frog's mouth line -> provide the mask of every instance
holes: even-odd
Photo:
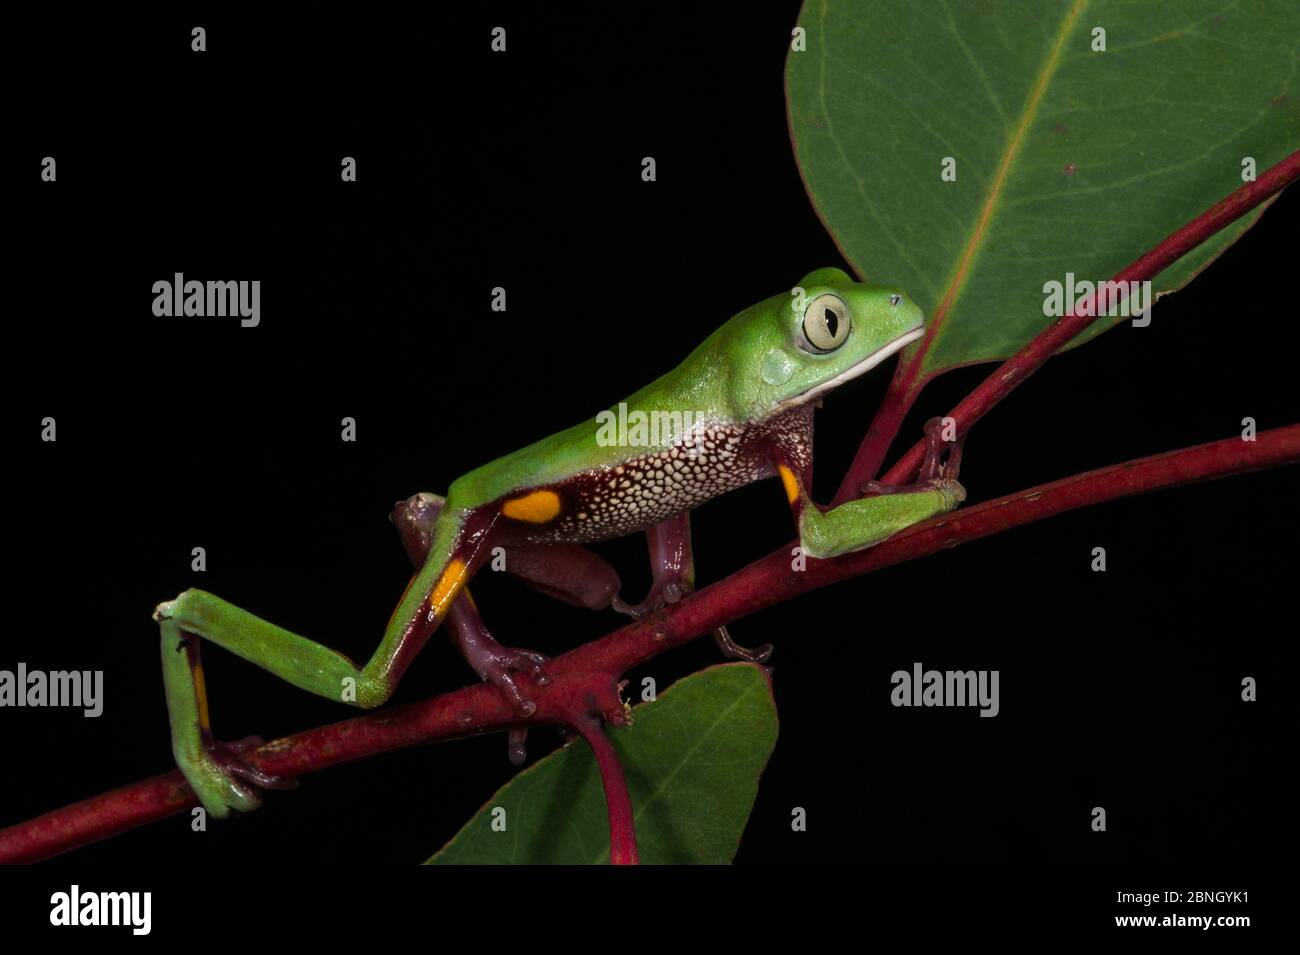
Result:
[[[889,357],[923,336],[925,329],[922,325],[873,353],[826,382],[821,383],[797,395],[779,402],[774,409],[778,411],[805,403],[821,394],[861,375],[875,367]]]

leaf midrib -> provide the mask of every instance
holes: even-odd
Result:
[[[1090,0],[1074,0],[1072,7],[1063,19],[1056,36],[1004,151],[1002,161],[987,194],[979,219],[969,236],[948,283],[945,295],[933,313],[924,338],[914,346],[913,358],[909,364],[914,369],[924,359],[942,329],[948,314],[964,286],[966,278],[984,239],[1015,160],[1021,152],[1026,135],[1036,116],[1040,104],[1059,66],[1064,45]]]

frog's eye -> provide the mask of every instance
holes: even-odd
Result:
[[[835,350],[846,341],[851,329],[851,313],[846,303],[837,296],[828,293],[816,297],[810,302],[805,311],[802,328],[803,334],[801,344],[807,350],[816,353],[823,353]]]
[[[896,307],[902,302],[902,296],[896,293],[889,296],[889,303],[891,307]]]

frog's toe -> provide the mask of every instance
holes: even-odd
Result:
[[[752,649],[739,645],[734,641],[725,625],[715,629],[714,636],[716,644],[727,658],[741,660],[745,662],[764,663],[770,658],[774,648],[772,644],[768,643]]]
[[[522,690],[516,677],[517,672],[527,674],[535,685],[544,686],[551,681],[544,667],[550,658],[538,652],[525,649],[498,647],[476,666],[482,678],[494,684],[508,700],[519,715],[527,717],[536,712],[536,704]]]
[[[944,438],[947,427],[944,419],[935,417],[928,420],[924,427],[927,447],[926,455],[919,472],[919,477],[921,481],[950,480],[955,481],[959,475],[965,435],[957,437],[950,441]]]
[[[926,452],[915,482],[903,485],[891,485],[872,480],[862,484],[859,489],[862,495],[882,495],[906,493],[933,488],[943,491],[947,497],[955,499],[951,502],[953,507],[965,499],[965,491],[957,480],[960,473],[962,454],[965,436],[960,436],[950,441],[945,439],[945,419],[931,418],[924,427]]]
[[[509,762],[516,767],[522,767],[527,761],[526,745],[527,729],[523,727],[517,727],[510,730],[508,734],[508,749],[507,754]]]
[[[210,752],[211,757],[231,776],[262,789],[285,790],[296,788],[298,784],[297,778],[268,774],[243,759],[241,754],[247,751],[265,745],[261,737],[251,736],[233,743],[216,742]]]

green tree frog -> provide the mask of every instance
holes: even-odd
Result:
[[[798,529],[799,545],[808,557],[823,559],[873,545],[917,522],[954,509],[966,496],[953,467],[939,467],[935,442],[919,483],[878,492],[824,511],[810,500],[813,413],[823,394],[869,370],[924,334],[922,310],[899,289],[856,283],[840,269],[828,268],[806,275],[795,289],[748,307],[721,326],[672,370],[610,410],[467,473],[451,483],[446,497],[422,493],[398,504],[393,516],[409,553],[424,556],[368,662],[360,666],[337,652],[256,617],[209,593],[192,588],[156,608],[175,759],[208,813],[218,817],[260,805],[260,789],[282,785],[240,759],[240,748],[213,741],[198,638],[213,641],[302,689],[368,709],[386,701],[420,649],[446,618],[463,655],[482,678],[496,684],[523,720],[535,711],[521,674],[544,686],[547,658],[533,651],[503,648],[486,628],[465,586],[495,548],[505,548],[506,570],[538,589],[572,603],[640,616],[681,598],[694,587],[688,512],[714,497],[763,478],[778,477]],[[636,605],[623,602],[615,570],[582,545],[642,531],[646,532],[655,575],[650,594]],[[731,644],[733,656],[751,654]]]

